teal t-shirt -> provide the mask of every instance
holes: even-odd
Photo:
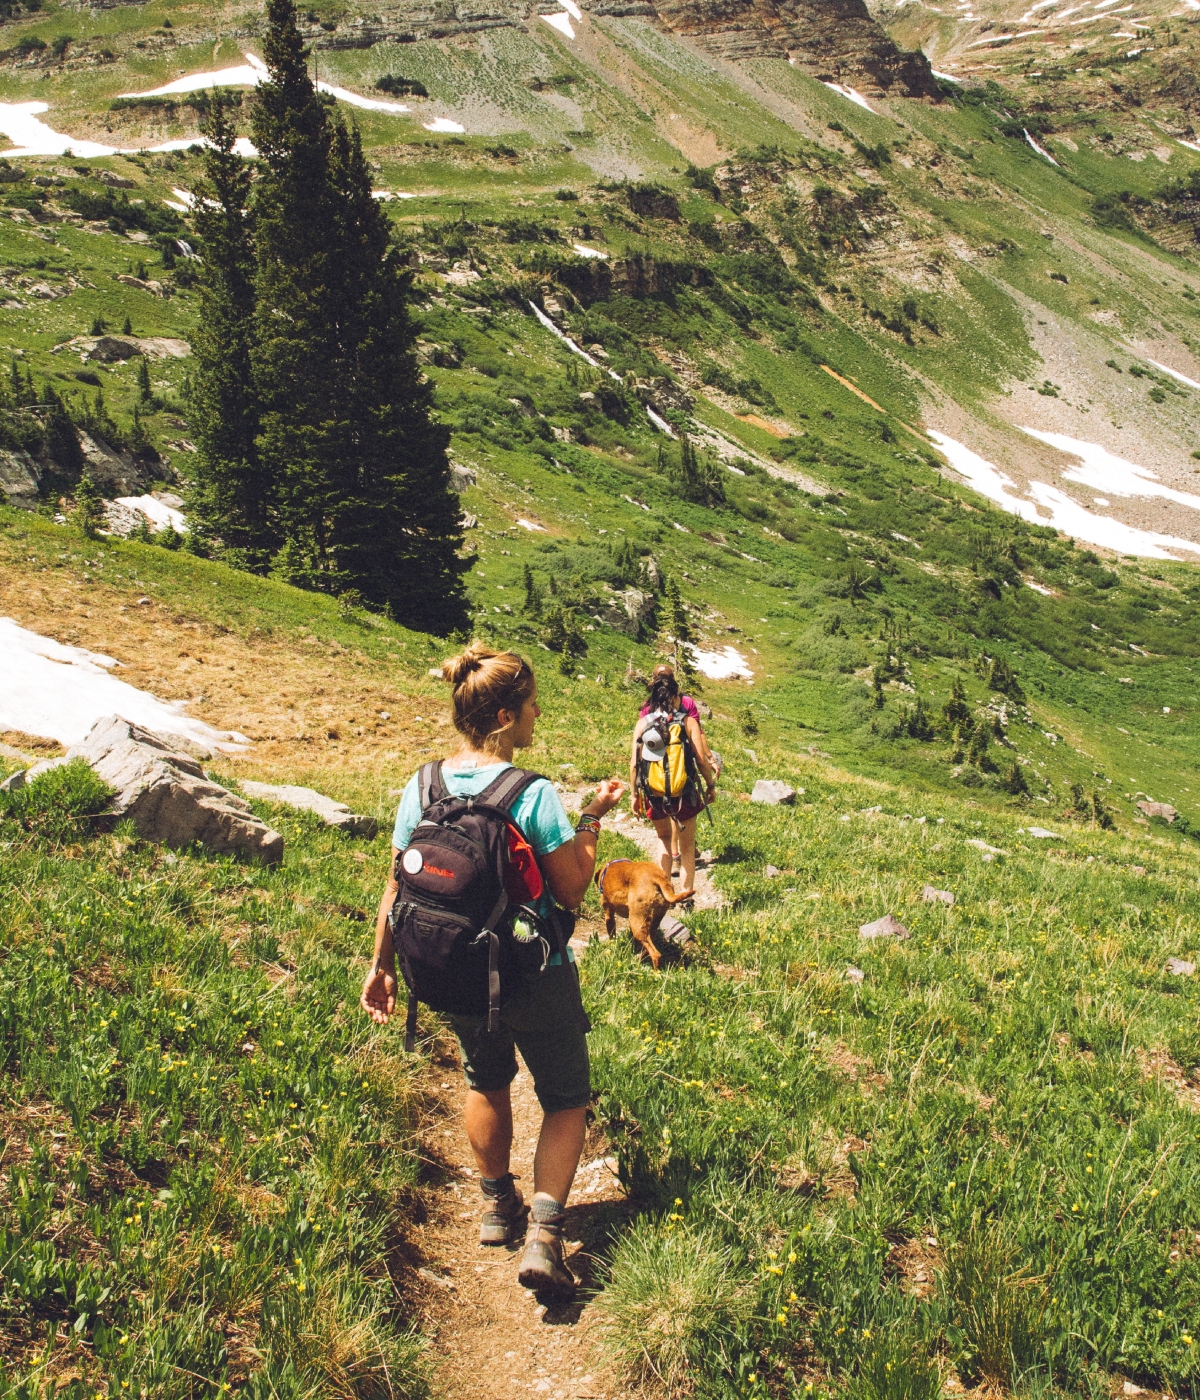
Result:
[[[530,784],[511,807],[511,816],[539,860],[574,838],[575,831],[552,784],[543,778]],[[475,768],[453,768],[447,760],[442,767],[442,781],[451,795],[463,797],[478,795],[511,764],[498,762]],[[404,851],[421,817],[418,773],[414,775],[405,788],[398,809],[392,840],[394,848]],[[555,905],[548,886],[534,906],[539,915],[548,915]],[[556,953],[551,959],[552,964],[559,958]]]

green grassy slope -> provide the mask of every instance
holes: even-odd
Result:
[[[1191,565],[1106,557],[1002,513],[947,478],[919,425],[928,405],[951,403],[992,423],[998,392],[1045,375],[1030,338],[1039,316],[1132,362],[1126,338],[1193,335],[1195,262],[1094,217],[1097,195],[1152,191],[1196,162],[1176,144],[1167,163],[1110,158],[1064,109],[1057,171],[1005,131],[999,101],[860,109],[782,64],[752,64],[753,83],[631,20],[596,21],[590,46],[572,50],[541,26],[468,40],[321,53],[321,77],[364,91],[385,71],[421,79],[431,95],[409,118],[358,114],[381,187],[419,195],[388,206],[412,258],[428,371],[462,466],[475,632],[535,657],[545,715],[530,763],[576,784],[623,770],[640,691],[669,623],[663,576],[679,586],[698,645],[743,653],[754,682],[705,682],[710,737],[729,765],[722,800],[704,831],[729,908],[696,918],[702,953],[656,978],[617,944],[592,947],[584,966],[601,1114],[633,1195],[630,1228],[608,1242],[610,1338],[623,1362],[671,1373],[703,1395],[934,1395],[928,1359],[1023,1393],[1095,1395],[1124,1379],[1186,1395],[1197,1377],[1195,982],[1163,973],[1168,956],[1195,958],[1197,572]],[[269,875],[83,828],[66,845],[4,822],[3,1053],[0,1315],[9,1390],[32,1397],[49,1376],[83,1394],[344,1394],[421,1393],[420,1348],[387,1290],[387,1268],[402,1287],[419,1074],[391,1031],[369,1036],[354,1009],[368,913],[386,864],[387,839],[359,848],[272,811],[290,841],[285,867]],[[123,428],[136,402],[136,365],[84,365],[64,343],[93,325],[187,338],[196,311],[186,258],[163,268],[163,237],[188,235],[162,202],[197,176],[196,156],[24,161],[26,179],[0,185],[0,266],[12,306],[0,307],[0,344],[84,411],[98,389]],[[317,638],[431,713],[442,643],[283,586],[146,544],[82,541],[51,498],[36,515],[0,509],[0,557],[9,582],[57,569],[255,640]],[[115,94],[239,60],[234,11],[149,5],[82,14],[49,6],[6,31],[109,48],[111,61],[0,67],[0,97],[48,100],[52,124],[114,143],[186,134],[193,114],[108,110]],[[155,360],[147,430],[175,471],[187,477],[186,360]],[[645,399],[710,453],[721,435],[723,504],[683,499],[677,445],[649,423]],[[308,763],[303,776],[383,816],[417,749],[370,778]],[[1200,430],[1190,392],[1142,378],[1135,408],[1175,443]],[[651,591],[658,613],[635,637],[611,625],[618,592]],[[768,811],[741,801],[762,775],[805,789],[794,810]],[[547,307],[604,368],[587,367],[535,320],[528,302]],[[891,911],[913,930],[910,940],[860,944],[857,926]],[[87,229],[62,216],[78,190],[113,201]],[[650,176],[675,199],[647,212],[623,176]],[[1143,797],[1176,804],[1181,822],[1147,826],[1134,804]],[[586,647],[564,658],[553,610],[566,605]],[[423,131],[433,112],[474,118],[463,138]],[[171,296],[117,282],[142,264]],[[686,169],[701,148],[729,155],[716,173]],[[953,908],[921,901],[924,883],[955,893]],[[100,185],[101,168],[136,182],[125,192]],[[943,716],[957,685],[966,714]],[[526,568],[543,599],[526,606]]]

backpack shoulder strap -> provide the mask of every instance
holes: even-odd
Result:
[[[475,798],[475,802],[497,808],[507,814],[520,795],[544,776],[535,772],[514,767],[510,767],[505,770]]]
[[[441,776],[442,765],[441,760],[429,762],[422,766],[418,774],[420,803],[422,814],[436,803],[442,801],[448,795]]]

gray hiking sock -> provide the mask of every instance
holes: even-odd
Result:
[[[511,1172],[497,1178],[480,1177],[480,1182],[482,1193],[486,1198],[497,1199],[505,1197],[510,1194],[513,1188],[514,1177]]]
[[[565,1216],[565,1205],[549,1198],[535,1198],[532,1203],[532,1219],[534,1223],[551,1226],[561,1224]]]

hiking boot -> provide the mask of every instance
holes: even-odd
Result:
[[[573,1294],[578,1281],[564,1263],[562,1234],[566,1211],[556,1202],[535,1199],[518,1276],[519,1285],[534,1292],[540,1300],[567,1301]]]
[[[484,1190],[486,1208],[482,1218],[480,1230],[480,1246],[506,1246],[518,1243],[524,1231],[529,1209],[510,1174],[507,1178],[507,1190],[499,1195],[492,1195],[485,1185]]]

